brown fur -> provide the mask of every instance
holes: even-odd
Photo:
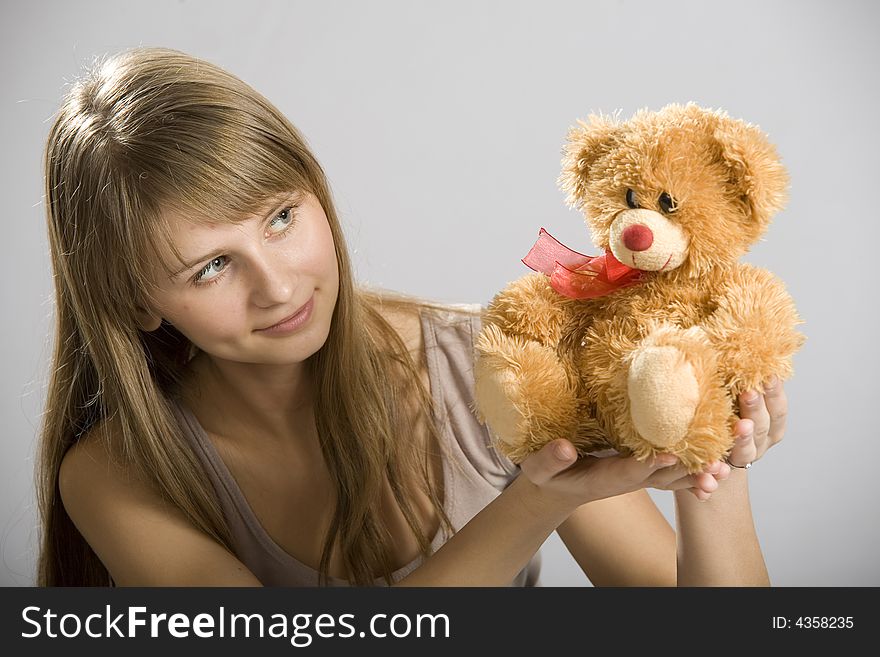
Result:
[[[784,381],[792,375],[792,357],[806,339],[794,327],[802,323],[783,284],[768,271],[736,262],[757,241],[785,202],[788,177],[772,145],[756,127],[692,104],[667,106],[658,112],[640,111],[628,122],[594,116],[570,131],[559,181],[571,204],[583,210],[597,248],[612,248],[612,224],[627,211],[626,189],[633,189],[641,208],[654,211],[659,227],[675,225],[688,239],[680,266],[650,273],[645,282],[597,299],[575,300],[556,293],[544,274],[529,274],[510,284],[493,299],[484,316],[484,327],[476,346],[476,411],[494,432],[498,449],[516,461],[560,436],[571,440],[582,454],[609,446],[643,460],[663,451],[677,454],[692,472],[730,452],[737,394],[749,389],[763,391],[763,383],[773,375]],[[635,427],[633,416],[652,419],[650,426],[687,428],[682,435],[641,436]],[[664,191],[678,203],[675,212],[664,212],[657,200]]]

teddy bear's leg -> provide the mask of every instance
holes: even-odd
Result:
[[[683,329],[669,325],[661,325],[653,330],[624,361],[627,368],[626,389],[632,426],[637,434],[623,439],[637,454],[658,451],[678,453],[692,472],[698,471],[703,464],[722,457],[732,443],[731,424],[732,407],[730,398],[717,371],[717,356],[705,333],[698,327]]]
[[[475,345],[475,405],[478,418],[489,425],[496,438],[496,448],[515,462],[519,462],[529,453],[558,438],[567,438],[574,442],[579,428],[579,408],[575,388],[568,373],[556,354],[556,350],[520,335],[505,334],[497,325],[489,324],[484,327]]]

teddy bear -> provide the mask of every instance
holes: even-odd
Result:
[[[558,243],[544,228],[523,262],[535,271],[507,285],[485,308],[475,346],[475,388],[473,408],[479,420],[487,424],[497,449],[516,464],[551,440],[568,438],[581,456],[609,449],[644,460],[665,452],[676,455],[692,474],[710,462],[727,457],[732,447],[738,395],[745,390],[760,390],[773,375],[783,382],[792,376],[792,358],[806,338],[795,329],[802,322],[783,283],[767,270],[737,261],[760,238],[787,200],[788,175],[774,147],[759,127],[692,103],[669,105],[657,111],[640,110],[625,122],[614,116],[592,115],[569,130],[559,181],[569,206],[582,210],[594,243],[604,254],[588,256]]]

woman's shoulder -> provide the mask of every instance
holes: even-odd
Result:
[[[389,324],[400,336],[411,353],[420,353],[424,347],[423,321],[436,325],[471,324],[475,321],[479,322],[483,308],[480,304],[448,303],[404,294],[388,290],[362,289],[361,293],[365,299]]]
[[[417,341],[421,331],[421,326],[423,319],[435,324],[451,324],[479,322],[484,309],[479,303],[452,303],[404,294],[394,291],[367,288],[360,291],[368,303],[384,317],[402,336]]]
[[[146,501],[155,505],[161,505],[161,496],[124,458],[116,445],[120,430],[118,423],[111,419],[99,421],[77,439],[65,453],[58,470],[58,488],[64,509],[84,537],[96,548],[95,541],[102,542],[101,535],[107,528],[100,520],[114,514],[129,513],[134,507],[133,500]]]
[[[123,457],[117,446],[117,439],[121,430],[117,422],[112,418],[99,421],[74,442],[66,452],[61,462],[58,475],[60,492],[65,506],[94,500],[93,492],[100,489],[108,491],[134,485],[146,493],[150,490],[148,484]]]
[[[65,511],[79,532],[105,566],[118,586],[259,586],[261,582],[228,549],[198,526],[178,507],[170,503],[146,477],[120,457],[113,445],[119,437],[119,424],[105,421],[99,424],[78,439],[67,452],[59,469],[58,484]]]

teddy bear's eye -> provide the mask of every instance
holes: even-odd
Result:
[[[663,192],[659,197],[658,202],[661,209],[664,213],[674,213],[678,208],[677,202],[667,192]]]
[[[629,208],[636,209],[640,208],[635,192],[631,189],[627,189],[626,196],[626,202]]]

